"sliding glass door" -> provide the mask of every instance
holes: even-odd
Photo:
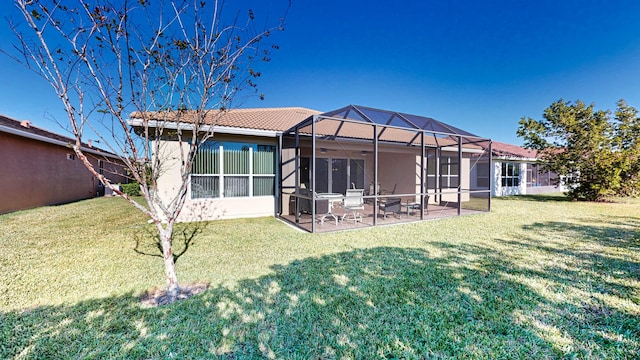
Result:
[[[316,182],[315,191],[319,193],[338,193],[345,194],[347,188],[354,186],[357,188],[364,188],[365,175],[364,166],[364,160],[360,159],[330,158],[316,158]]]

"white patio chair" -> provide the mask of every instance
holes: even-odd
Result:
[[[342,217],[342,221],[348,220],[352,220],[355,222],[362,222],[362,216],[359,212],[360,210],[364,210],[364,189],[347,189],[345,197],[343,201],[343,207],[345,211],[344,215]]]

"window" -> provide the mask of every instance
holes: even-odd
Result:
[[[459,184],[458,170],[458,166],[457,157],[443,155],[440,159],[440,180],[441,188],[445,189],[448,188],[457,188]]]
[[[362,159],[326,158],[316,158],[316,183],[315,191],[319,193],[327,192],[340,193],[345,194],[347,188],[354,186],[359,189],[364,189],[365,175],[364,167],[365,163]]]
[[[437,167],[437,163],[436,150],[434,149],[427,149],[427,180],[426,185],[427,189],[436,189],[437,185],[437,180],[436,182],[437,176],[436,171]]]
[[[527,164],[527,187],[550,186],[556,185],[558,182],[558,175],[555,173],[544,169],[544,167],[540,164],[533,164],[529,163],[531,164]]]
[[[193,163],[191,177],[191,198],[200,198],[241,197],[262,196],[273,196],[275,187],[275,146],[232,142],[217,142],[211,141],[204,143],[200,148]]]
[[[501,165],[501,185],[504,187],[518,187],[520,184],[520,167],[518,163],[508,162],[503,162]]]
[[[490,185],[490,168],[488,162],[478,162],[476,166],[476,184],[477,188],[489,189]]]
[[[362,159],[350,159],[350,172],[349,181],[353,188],[354,184],[356,189],[364,189],[365,187],[364,181],[365,177],[365,161]]]

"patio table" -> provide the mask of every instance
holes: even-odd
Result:
[[[406,207],[407,213],[407,217],[411,216],[410,215],[410,212],[412,209],[417,210],[415,209],[420,210],[421,206],[421,203],[413,198],[412,199],[408,199],[400,205],[403,207]],[[428,216],[428,206],[427,202],[428,200],[428,196],[426,197],[424,206]]]
[[[415,208],[420,206],[420,203],[418,202],[407,200],[407,201],[402,203],[401,206],[406,208],[407,217],[411,216],[410,215],[410,211]]]
[[[318,193],[317,196],[318,199],[327,199],[329,203],[328,209],[328,213],[324,214],[321,218],[321,223],[323,223],[325,218],[328,217],[332,217],[336,222],[336,226],[338,221],[338,217],[333,213],[333,207],[335,202],[341,202],[344,196],[340,193]]]

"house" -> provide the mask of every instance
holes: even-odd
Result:
[[[491,176],[493,180],[492,196],[504,196],[515,195],[536,194],[566,191],[566,187],[558,183],[559,176],[555,173],[543,169],[536,152],[532,150],[527,149],[514,145],[494,141],[492,145],[492,159]]]
[[[101,188],[99,182],[76,156],[71,146],[75,140],[38,128],[28,121],[19,121],[0,115],[0,176],[0,188],[2,192],[0,203],[0,214],[47,205],[66,203],[97,196]],[[82,149],[95,167],[114,182],[127,182],[122,166],[117,165],[117,156],[85,144]]]
[[[488,158],[491,141],[431,118],[355,105],[351,105],[326,113],[298,107],[286,108],[236,109],[225,112],[212,112],[208,123],[216,135],[202,145],[191,170],[188,198],[180,217],[181,221],[275,215],[312,232],[326,230],[324,219],[335,223],[334,229],[344,222],[344,209],[340,206],[349,189],[360,189],[363,197],[363,208],[350,226],[370,226],[388,223],[394,219],[416,220],[490,210],[490,183],[480,184],[473,177],[480,173],[490,174],[490,164],[481,160]],[[157,193],[170,199],[180,184],[178,151],[186,145],[173,138],[159,138],[166,167],[158,182]],[[132,113],[129,124],[138,129],[145,123],[154,126],[166,113]],[[183,129],[189,131],[189,111],[174,114],[173,123]],[[393,208],[393,216],[387,216],[389,199],[399,204]]]

